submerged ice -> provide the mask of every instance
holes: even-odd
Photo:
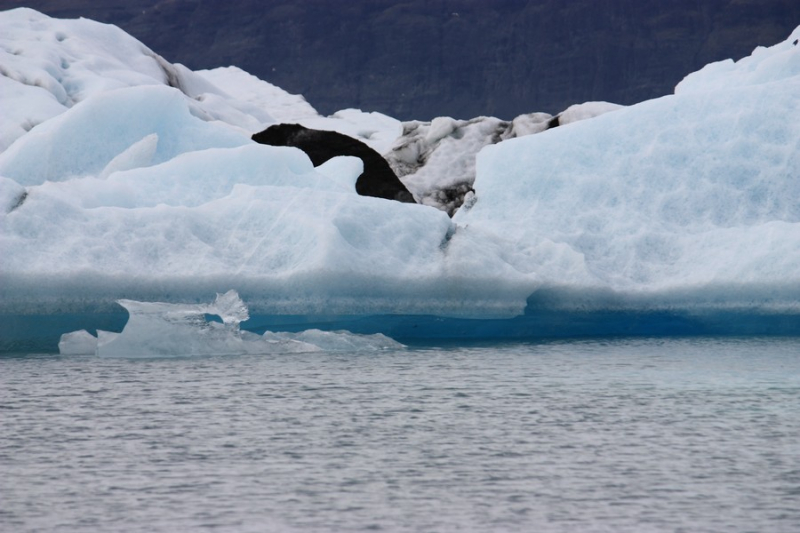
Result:
[[[345,331],[327,332],[312,330],[296,333],[266,332],[261,335],[242,330],[239,325],[249,318],[248,308],[236,292],[231,290],[216,297],[211,304],[181,304],[124,300],[117,301],[129,313],[129,320],[120,334],[99,330],[97,338],[84,330],[63,334],[57,348],[62,355],[94,354],[107,357],[150,357],[298,353],[304,352],[371,351],[404,348],[400,344],[381,334],[367,335],[356,335]]]
[[[702,313],[722,309],[759,314],[780,313],[800,331],[800,114],[800,27],[785,41],[740,60],[716,63],[686,77],[672,95],[624,108],[604,103],[588,103],[568,109],[557,117],[533,112],[508,122],[488,117],[463,121],[442,116],[430,122],[401,122],[383,115],[348,109],[323,118],[305,101],[233,67],[197,72],[171,64],[117,28],[89,21],[58,21],[26,8],[0,13],[0,59],[3,109],[11,109],[0,129],[0,314],[9,318],[114,313],[118,302],[202,302],[207,295],[236,289],[256,316],[400,316],[404,315],[490,319],[535,315],[543,310]],[[280,121],[352,135],[385,155],[422,206],[358,196],[353,187],[363,164],[355,158],[336,158],[317,168],[300,149],[253,144],[250,135]],[[203,322],[203,336],[229,335],[228,325]],[[77,334],[64,340],[70,347],[93,341]],[[114,339],[104,333],[97,346]]]

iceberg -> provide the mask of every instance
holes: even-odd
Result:
[[[624,108],[600,102],[577,105],[556,116],[534,113],[508,121],[486,117],[464,121],[443,117],[427,122],[402,123],[384,115],[349,109],[323,118],[306,101],[234,68],[197,72],[169,63],[118,28],[89,21],[55,20],[27,8],[0,13],[0,67],[3,105],[15,110],[3,124],[0,157],[0,350],[54,349],[60,340],[68,351],[82,351],[97,338],[97,350],[123,342],[118,335],[160,306],[179,305],[197,315],[213,295],[235,290],[248,305],[249,318],[238,323],[239,340],[270,331],[293,336],[311,330],[347,330],[355,334],[384,334],[404,342],[432,338],[527,338],[574,335],[749,333],[800,334],[800,100],[800,27],[785,41],[740,60],[716,63],[686,77],[671,95]],[[352,135],[385,155],[423,206],[356,195],[354,184],[364,165],[358,158],[337,157],[316,168],[299,149],[255,144],[249,136],[281,119]],[[208,323],[200,328],[209,335],[230,335],[227,326]],[[137,315],[128,327],[125,306]]]

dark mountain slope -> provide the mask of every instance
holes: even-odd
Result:
[[[684,75],[711,61],[748,55],[756,45],[771,45],[785,38],[800,22],[800,3],[795,0],[380,0],[338,2],[333,0],[230,0],[222,3],[193,0],[106,0],[102,2],[45,0],[0,1],[0,9],[25,5],[58,17],[86,17],[119,25],[169,60],[194,69],[236,65],[291,92],[301,93],[324,114],[347,106],[380,111],[402,119],[428,119],[438,115],[461,117],[492,115],[508,118],[530,111],[558,112],[571,104],[591,100],[604,100],[627,104],[667,94]]]

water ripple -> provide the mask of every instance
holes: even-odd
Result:
[[[797,532],[800,525],[800,339],[728,339],[656,340],[636,339],[407,350],[368,357],[326,353],[138,361],[43,356],[0,358],[0,466],[0,530],[33,531],[361,531],[748,531]]]

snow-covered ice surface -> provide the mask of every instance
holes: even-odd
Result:
[[[304,100],[233,67],[197,72],[169,63],[118,28],[86,20],[55,20],[25,8],[0,13],[0,86],[4,116],[0,130],[0,304],[3,348],[29,341],[36,327],[51,324],[48,340],[74,330],[102,328],[96,317],[124,314],[117,300],[203,306],[215,294],[235,289],[249,305],[251,318],[242,328],[267,329],[279,322],[298,332],[312,325],[387,333],[400,323],[403,337],[508,335],[495,326],[513,322],[513,336],[540,335],[539,324],[549,323],[548,336],[582,332],[575,313],[670,313],[692,318],[719,311],[781,317],[770,331],[800,331],[800,60],[797,31],[785,41],[739,61],[711,65],[687,77],[672,95],[626,108],[604,103],[581,104],[559,115],[559,128],[549,129],[550,115],[532,113],[507,122],[491,118],[404,123],[383,115],[348,109],[323,118]],[[389,156],[421,203],[453,208],[448,191],[475,189],[453,219],[439,209],[358,196],[353,187],[362,165],[356,158],[337,158],[317,168],[298,149],[257,145],[249,135],[280,120],[350,134]]]

